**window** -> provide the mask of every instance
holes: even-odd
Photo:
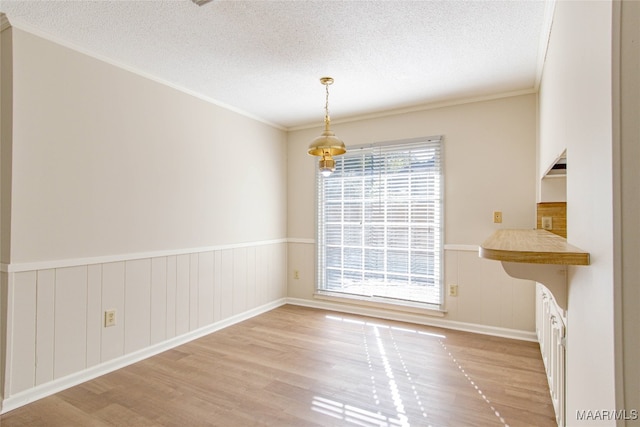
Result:
[[[442,253],[443,243],[442,198],[443,178],[441,160],[441,137],[431,137],[417,140],[373,144],[367,146],[350,148],[345,155],[336,157],[336,171],[327,178],[317,173],[318,231],[318,270],[317,291],[322,294],[336,294],[378,300],[390,300],[442,305]]]

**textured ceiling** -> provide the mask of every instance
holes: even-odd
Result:
[[[200,7],[188,0],[160,1],[64,1],[2,0],[0,7],[12,25],[126,67],[279,126],[290,128],[323,121],[324,89],[318,78],[327,75],[334,77],[335,83],[330,88],[330,108],[333,120],[387,110],[409,108],[439,102],[533,89],[548,37],[548,4],[544,1],[252,1],[216,0]]]

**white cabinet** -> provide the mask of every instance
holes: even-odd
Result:
[[[565,426],[565,351],[566,329],[566,313],[558,307],[552,295],[544,285],[537,283],[536,288],[536,330],[550,389],[551,396],[556,415],[556,419],[559,426]]]

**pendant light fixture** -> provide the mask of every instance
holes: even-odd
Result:
[[[325,113],[325,129],[323,133],[312,141],[309,147],[308,154],[321,157],[319,164],[319,169],[323,176],[329,176],[335,169],[335,161],[332,156],[343,155],[346,151],[345,145],[330,129],[330,120],[328,104],[329,100],[329,93],[328,86],[334,83],[333,77],[323,77],[319,80],[325,87],[326,92]]]

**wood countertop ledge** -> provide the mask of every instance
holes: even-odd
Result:
[[[590,265],[589,253],[571,245],[562,237],[545,230],[535,229],[530,230],[524,229],[505,229],[496,231],[480,246],[479,253],[480,257],[493,260],[511,262],[541,264],[580,265]]]

